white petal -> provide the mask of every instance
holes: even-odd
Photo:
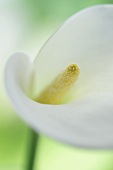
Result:
[[[74,103],[66,105],[60,105],[56,106],[52,105],[45,105],[37,103],[27,97],[25,89],[27,88],[25,78],[29,83],[32,69],[32,64],[30,64],[29,59],[23,54],[19,53],[14,55],[9,61],[6,67],[6,84],[9,94],[17,109],[17,110],[26,121],[35,129],[60,140],[73,145],[85,147],[100,148],[113,148],[113,92],[112,94],[113,88],[112,84],[113,82],[112,69],[113,61],[112,51],[113,35],[113,5],[103,5],[102,6],[98,6],[87,9],[75,15],[68,20],[53,36],[45,45],[41,51],[34,65],[36,70],[36,74],[35,77],[37,81],[36,86],[38,86],[37,91],[40,91],[43,84],[47,84],[64,68],[69,64],[75,62],[81,67],[81,75],[75,90],[78,97]]]
[[[77,63],[81,69],[81,73],[79,77],[79,81],[77,83],[75,87],[74,92],[75,99],[78,99],[80,96],[83,97],[88,94],[87,92],[93,93],[97,92],[113,91],[113,32],[113,5],[103,5],[99,6],[95,6],[84,10],[76,14],[67,20],[63,25],[48,41],[41,50],[37,57],[35,61],[35,69],[36,71],[34,89],[34,94],[38,95],[41,90],[47,86],[59,73],[61,71],[67,67],[71,63]]]

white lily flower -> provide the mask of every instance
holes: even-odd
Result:
[[[95,148],[113,148],[113,5],[98,5],[86,9],[74,15],[65,22],[52,37],[48,40],[39,53],[34,63],[32,63],[27,55],[21,52],[13,55],[9,60],[6,66],[5,77],[5,81],[8,93],[17,111],[30,126],[36,130],[66,143],[76,146]],[[81,73],[76,84],[67,97],[66,101],[71,101],[65,104],[57,105],[41,104],[31,99],[29,94],[32,93],[34,97],[38,96],[43,89],[48,86],[59,73],[71,63],[75,63],[79,65]]]

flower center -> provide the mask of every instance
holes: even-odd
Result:
[[[47,87],[39,96],[36,100],[37,102],[45,104],[61,104],[61,102],[65,96],[69,91],[77,80],[80,73],[80,68],[76,65],[78,64],[70,64],[64,71],[60,73],[52,83],[52,84]]]

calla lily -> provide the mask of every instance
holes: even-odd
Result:
[[[74,15],[65,22],[45,44],[40,51],[33,64],[26,54],[20,52],[13,54],[7,62],[5,73],[5,82],[8,93],[17,111],[28,124],[37,131],[41,132],[63,142],[76,146],[95,148],[113,148],[113,5],[98,5],[86,9]],[[77,82],[66,99],[67,103],[59,105],[41,104],[32,99],[40,94],[41,91],[48,86],[59,73],[71,63],[77,63],[81,69],[81,73]]]

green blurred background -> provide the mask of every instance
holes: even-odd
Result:
[[[47,39],[57,28],[61,24],[70,16],[76,12],[86,7],[96,4],[113,3],[113,0],[61,0],[0,0],[0,170],[25,170],[25,166],[27,161],[28,146],[30,133],[29,128],[18,116],[15,112],[7,96],[5,91],[3,82],[4,66],[7,59],[13,52],[18,51],[23,51],[27,53],[31,58],[33,60],[37,54],[42,45]],[[62,144],[57,142],[42,135],[41,134],[38,143],[35,161],[34,170],[113,170],[113,151],[107,150],[89,150],[77,148],[73,148]]]

